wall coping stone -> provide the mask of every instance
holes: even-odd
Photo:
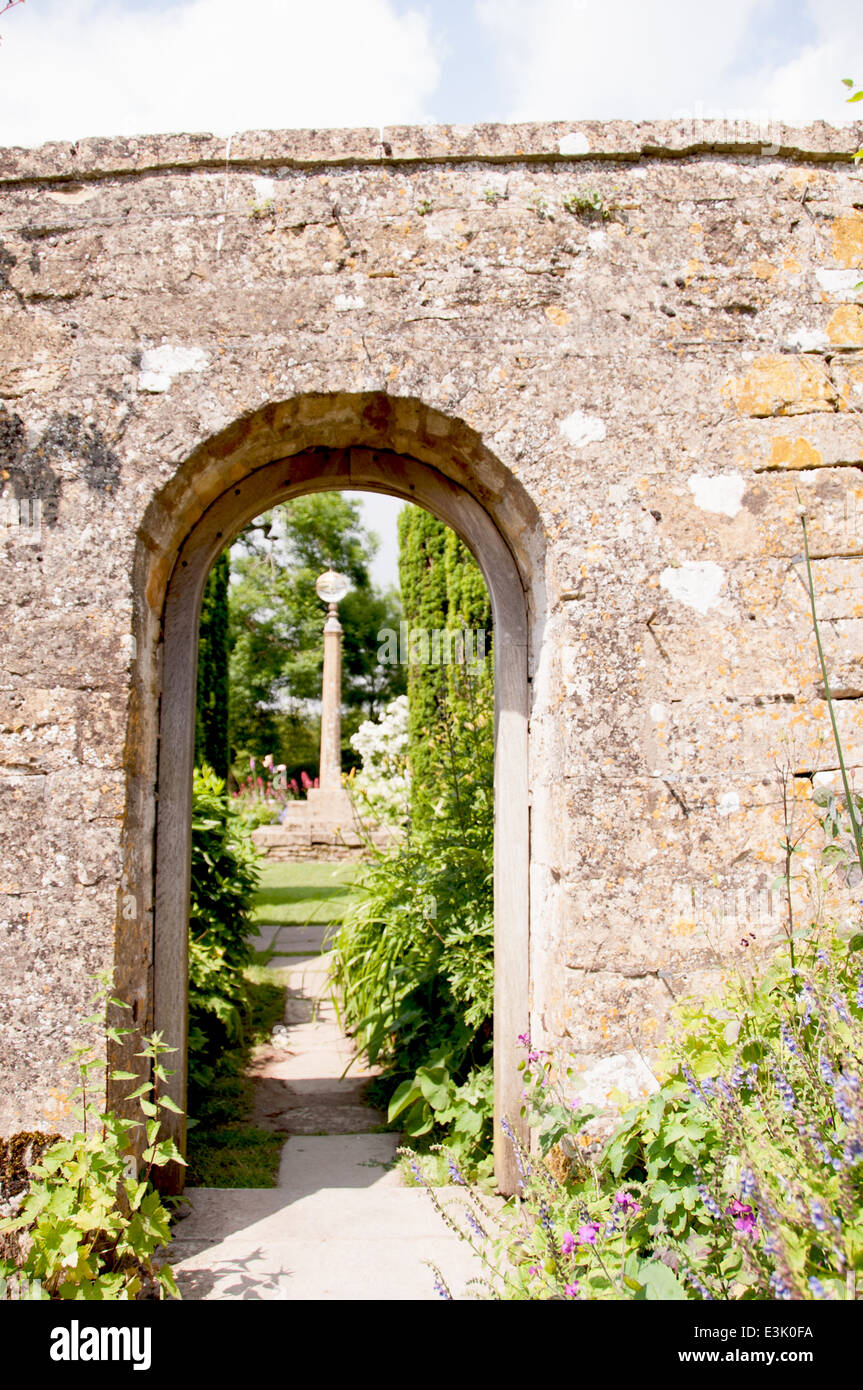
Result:
[[[863,142],[863,121],[837,127],[819,121],[801,129],[772,123],[760,129],[755,122],[736,121],[730,114],[658,122],[584,121],[547,123],[408,126],[350,129],[247,131],[226,137],[209,133],[90,137],[74,143],[54,142],[35,148],[0,148],[0,186],[88,181],[168,172],[292,170],[378,166],[489,164],[570,165],[676,159],[722,155],[803,162],[850,164]]]

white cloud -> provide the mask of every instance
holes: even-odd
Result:
[[[35,0],[10,12],[3,21],[0,55],[0,145],[32,145],[48,140],[74,140],[85,136],[207,130],[221,134],[250,129],[374,126],[421,121],[440,74],[427,18],[414,11],[398,14],[390,0],[241,0],[182,0],[166,5],[132,6],[119,0]]]
[[[845,106],[841,77],[860,75],[846,72],[849,54],[859,51],[859,18],[855,0],[723,0],[721,9],[680,0],[530,0],[477,0],[477,14],[490,36],[511,92],[507,120],[649,119],[676,117],[686,112],[707,117],[788,119],[821,117],[835,123],[860,116],[861,108]]]
[[[823,119],[835,124],[849,120],[860,121],[863,117],[863,104],[847,105],[845,91],[840,80],[849,76],[863,86],[863,71],[854,65],[860,54],[860,17],[858,5],[847,0],[807,0],[807,11],[817,31],[817,40],[806,45],[798,55],[767,76],[765,80],[765,103],[769,108],[786,114],[789,121]]]

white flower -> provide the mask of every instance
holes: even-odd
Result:
[[[388,705],[379,721],[365,721],[349,741],[362,758],[362,771],[353,778],[352,786],[373,815],[394,824],[403,821],[408,813],[409,781],[406,756],[408,739],[408,701],[406,696],[400,696]]]

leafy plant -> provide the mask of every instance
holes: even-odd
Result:
[[[234,813],[223,783],[208,766],[194,771],[189,958],[189,1074],[192,1085],[205,1086],[212,1076],[212,1059],[225,1044],[239,1042],[242,1035],[242,1012],[246,997],[243,968],[250,963],[252,951],[248,943],[252,899],[257,883],[257,857],[248,827]]]
[[[561,200],[563,208],[572,215],[578,216],[586,220],[607,221],[612,218],[614,209],[607,205],[598,190],[585,188],[566,195]]]
[[[274,219],[276,214],[276,207],[273,199],[267,198],[260,202],[251,199],[249,206],[249,216],[250,220],[259,220]]]
[[[387,851],[377,851],[362,873],[360,900],[350,908],[335,942],[331,978],[345,1023],[368,1061],[387,1069],[377,1087],[393,1121],[400,1117],[406,1134],[428,1143],[446,1134],[466,1164],[488,1170],[491,1132],[491,1057],[493,981],[492,761],[493,711],[464,674],[466,707],[472,715],[455,726],[448,706],[433,735],[445,772],[425,815],[413,820],[403,841]]]
[[[859,953],[863,938],[814,937],[793,968],[785,946],[762,980],[733,984],[712,1004],[688,1006],[674,1043],[670,1074],[650,1099],[632,1108],[597,1155],[584,1129],[593,1112],[561,1101],[552,1060],[528,1050],[526,1112],[540,1135],[537,1154],[526,1154],[505,1120],[521,1176],[519,1196],[499,1213],[487,1207],[477,1224],[475,1192],[452,1223],[483,1257],[493,1298],[665,1299],[856,1299],[863,1294],[863,976]],[[439,1208],[420,1159],[411,1162]]]
[[[82,1127],[70,1138],[54,1142],[31,1169],[31,1183],[18,1215],[0,1223],[0,1232],[17,1233],[24,1250],[18,1261],[0,1260],[0,1278],[17,1281],[18,1287],[36,1298],[67,1300],[131,1300],[143,1295],[180,1297],[169,1265],[155,1258],[160,1248],[170,1240],[169,1214],[150,1182],[153,1170],[171,1162],[185,1163],[172,1139],[159,1140],[162,1112],[178,1108],[160,1089],[169,1075],[161,1061],[170,1049],[157,1032],[144,1040],[139,1056],[151,1065],[151,1077],[131,1091],[128,1100],[137,1100],[143,1119],[135,1120],[100,1111],[89,1097],[93,1089],[91,1073],[103,1070],[104,1060],[83,1044],[75,1049],[74,1060],[80,1078],[72,1098],[78,1101],[77,1118]],[[108,996],[104,986],[92,1001],[99,1011],[83,1021],[89,1025],[103,1022],[106,1003],[125,1010],[129,1006]],[[143,1172],[139,1174],[132,1154],[131,1131],[144,1126],[146,1143],[141,1158]],[[127,1028],[107,1028],[107,1036],[116,1040],[133,1032]],[[134,1073],[113,1072],[114,1081],[140,1080]]]

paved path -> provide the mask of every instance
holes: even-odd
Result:
[[[424,1190],[402,1186],[394,1165],[397,1135],[373,1132],[384,1118],[361,1101],[371,1073],[352,1065],[349,1076],[342,1076],[354,1053],[341,1031],[325,988],[329,957],[321,950],[328,927],[263,927],[256,942],[257,949],[276,948],[271,965],[290,969],[284,1029],[277,1030],[277,1045],[258,1050],[255,1058],[257,1122],[287,1134],[276,1189],[186,1189],[191,1211],[175,1228],[172,1265],[185,1299],[346,1300],[422,1300],[438,1298],[428,1260],[438,1266],[455,1297],[469,1297],[468,1281],[482,1274],[471,1248],[448,1229]],[[458,1201],[457,1190],[445,1189],[446,1201]]]

